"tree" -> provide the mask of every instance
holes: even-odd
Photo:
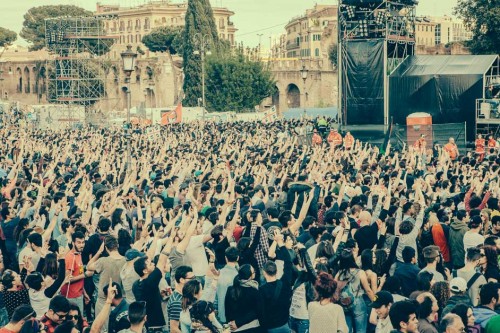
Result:
[[[454,14],[463,19],[466,27],[472,31],[473,35],[473,39],[465,44],[467,45],[474,54],[500,54],[500,7],[498,1],[484,0],[459,0],[456,7],[454,9]]]
[[[196,34],[202,34],[207,37],[206,39],[212,52],[216,52],[219,47],[219,41],[215,22],[212,9],[209,0],[189,0],[185,19],[183,55],[183,62],[184,82],[183,86],[184,96],[183,104],[187,106],[193,106],[197,105],[197,99],[202,96],[201,87],[201,60],[200,55],[193,54],[194,50],[199,50],[200,46],[196,44]]]
[[[182,27],[175,27],[165,26],[153,29],[152,32],[146,35],[142,39],[142,41],[149,50],[153,52],[168,52],[172,55],[174,55],[182,52],[183,36],[184,32]]]
[[[1,27],[0,28],[0,47],[4,47],[8,46],[14,42],[17,38],[17,33],[8,29]]]
[[[208,57],[206,69],[206,84],[207,82],[206,91],[207,109],[213,111],[241,111],[247,109],[252,109],[264,99],[272,94],[275,84],[270,71],[264,68],[263,64],[259,61],[253,61],[243,55],[242,50],[238,50],[235,55],[224,55],[219,53],[212,56]]]
[[[328,52],[328,57],[330,61],[333,65],[337,66],[338,60],[338,45],[335,43],[334,43],[330,45]]]
[[[45,18],[51,18],[67,16],[73,17],[80,16],[92,16],[92,12],[91,12],[79,7],[71,5],[53,5],[49,6],[34,7],[28,10],[24,17],[23,27],[19,35],[31,44],[29,48],[32,51],[42,49],[45,45]]]

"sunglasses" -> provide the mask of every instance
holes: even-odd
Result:
[[[66,318],[70,320],[77,319],[79,319],[79,315],[67,315]]]

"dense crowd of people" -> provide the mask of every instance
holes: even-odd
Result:
[[[495,147],[479,153],[459,151],[452,139],[443,148],[411,143],[401,149],[372,146],[324,125],[329,121],[308,119],[262,122],[205,123],[176,124],[153,131],[132,130],[130,157],[123,130],[86,128],[73,130],[43,131],[12,125],[0,129],[0,177],[1,181],[0,240],[1,257],[0,333],[159,332],[184,333],[239,332],[243,333],[418,332],[425,333],[500,332],[500,210],[500,157]],[[309,142],[302,137],[307,130],[314,134]]]

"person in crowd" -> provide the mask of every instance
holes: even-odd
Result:
[[[449,242],[452,260],[453,268],[456,269],[462,268],[464,266],[465,258],[465,254],[464,237],[468,229],[468,223],[469,217],[467,211],[464,209],[462,209],[457,211],[455,216],[450,224],[450,229]]]
[[[467,282],[463,278],[457,277],[451,280],[449,284],[450,296],[441,312],[441,316],[443,317],[453,309],[456,305],[460,304],[464,304],[472,308],[472,303],[469,296],[467,292]]]
[[[317,275],[319,276],[315,285],[315,289],[318,295],[318,300],[310,303],[308,308],[310,321],[309,332],[314,333],[319,333],[334,332],[345,333],[349,332],[345,316],[342,307],[336,304],[332,303],[332,298],[337,287],[337,284],[333,277],[327,273],[323,272]]]
[[[83,332],[88,326],[88,324],[84,318],[82,313],[81,313],[80,309],[76,304],[72,303],[70,303],[70,309],[67,316],[67,319],[72,321],[78,331]]]
[[[179,316],[179,320],[180,330],[183,333],[190,333],[192,329],[192,324],[190,311],[194,303],[195,303],[201,298],[202,288],[201,282],[195,279],[187,281],[182,288],[182,300],[181,302],[182,310]]]
[[[431,293],[425,292],[417,296],[416,300],[418,303],[417,313],[418,323],[418,329],[419,333],[438,333],[436,325],[438,321],[438,312],[439,308],[438,303],[435,297]]]
[[[450,313],[445,316],[441,321],[439,327],[439,332],[446,333],[452,333],[465,332],[466,328],[461,319],[458,315]]]
[[[128,312],[129,304],[124,298],[122,293],[122,289],[118,283],[114,282],[110,285],[109,282],[112,277],[107,278],[108,284],[103,287],[103,291],[104,295],[108,295],[108,290],[111,285],[115,290],[114,296],[111,304],[113,307],[109,317],[108,332],[112,333],[116,333],[122,330],[130,327],[130,323],[128,319]]]
[[[390,320],[395,332],[406,333],[418,333],[418,326],[417,309],[414,303],[410,301],[400,301],[394,303],[391,307],[389,314]]]
[[[450,313],[458,315],[460,317],[466,328],[466,331],[472,333],[480,332],[481,331],[481,327],[480,326],[475,324],[475,318],[473,313],[473,309],[471,306],[464,304],[456,304]]]
[[[431,291],[432,295],[436,298],[439,310],[438,311],[438,322],[442,317],[442,312],[446,305],[451,295],[451,293],[448,281],[440,281],[442,282],[437,282],[431,287]]]
[[[35,312],[31,306],[27,305],[21,305],[16,308],[11,317],[8,323],[4,326],[0,328],[0,333],[20,333],[23,326],[28,321],[31,325],[31,319],[35,317]]]
[[[417,277],[419,274],[420,270],[416,264],[416,251],[412,247],[406,246],[402,252],[403,263],[397,263],[398,268],[395,270],[394,276],[399,279],[400,283],[401,283],[402,295],[409,297],[411,293],[417,290]]]
[[[168,325],[170,332],[175,333],[181,332],[180,320],[180,316],[183,309],[182,307],[183,301],[183,293],[184,287],[186,283],[196,278],[195,277],[191,267],[187,266],[181,266],[176,269],[175,274],[175,289],[168,301],[167,306],[168,317],[169,321]],[[198,285],[193,283],[193,288],[188,289],[191,290]],[[137,260],[140,261],[141,259]]]
[[[475,323],[480,325],[484,329],[491,318],[497,315],[495,309],[500,303],[500,283],[487,283],[482,286],[480,292],[480,303],[473,311],[475,319]]]
[[[246,333],[257,333],[262,331],[261,323],[264,323],[264,307],[262,295],[258,288],[259,284],[255,279],[255,268],[248,264],[240,267],[238,274],[234,279],[233,285],[228,288],[225,299],[225,316],[231,330]]]
[[[371,308],[372,308],[370,316],[370,323],[376,326],[375,333],[390,333],[393,329],[390,319],[389,315],[390,309],[394,301],[393,295],[389,292],[384,290],[376,293],[374,302],[371,303]]]
[[[66,321],[68,314],[70,310],[70,303],[67,298],[61,295],[57,295],[50,300],[48,311],[41,317],[41,321],[45,326],[47,330],[47,333],[54,333],[55,329],[61,324]]]
[[[464,267],[458,270],[452,272],[452,277],[461,277],[466,281],[467,285],[468,294],[474,307],[479,303],[479,294],[481,287],[487,283],[485,277],[480,273],[476,271],[476,267],[480,265],[481,255],[479,248],[472,247],[467,250],[466,263]]]
[[[84,278],[87,277],[87,273],[84,269],[82,258],[82,254],[85,244],[85,235],[79,231],[75,231],[72,236],[72,249],[67,252],[65,259],[66,274],[70,275],[71,279],[67,284],[63,284],[61,291],[61,295],[63,295],[72,302],[78,305],[81,311],[84,312]]]
[[[222,324],[226,324],[225,309],[225,297],[228,289],[233,283],[234,279],[238,274],[238,270],[237,268],[239,256],[239,250],[235,247],[228,247],[225,251],[226,264],[219,272],[219,276],[217,282],[215,303],[218,310],[217,313],[218,319]]]
[[[487,282],[500,282],[500,271],[498,257],[498,251],[496,247],[487,245],[483,245],[480,250],[480,254],[481,256],[479,264],[480,264],[481,271]]]
[[[142,302],[134,302],[129,305],[128,315],[128,319],[130,323],[130,328],[123,330],[119,332],[126,333],[143,333],[147,319],[147,312],[146,303]]]

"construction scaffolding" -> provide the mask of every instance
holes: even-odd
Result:
[[[416,6],[418,2],[413,0],[340,0],[338,14],[338,31],[339,49],[338,54],[340,123],[344,125],[375,124],[383,124],[388,127],[388,75],[407,57],[414,54],[415,44],[415,36]]]
[[[97,102],[106,97],[106,64],[103,55],[107,53],[117,37],[108,35],[105,29],[105,20],[110,18],[90,17],[61,17],[45,19],[45,38],[47,48],[51,54],[48,66],[49,70],[49,88],[47,92],[47,100],[51,103],[67,105],[67,113],[63,118],[67,127],[71,127],[80,122],[80,118],[73,116],[77,106],[83,106],[88,110]]]

